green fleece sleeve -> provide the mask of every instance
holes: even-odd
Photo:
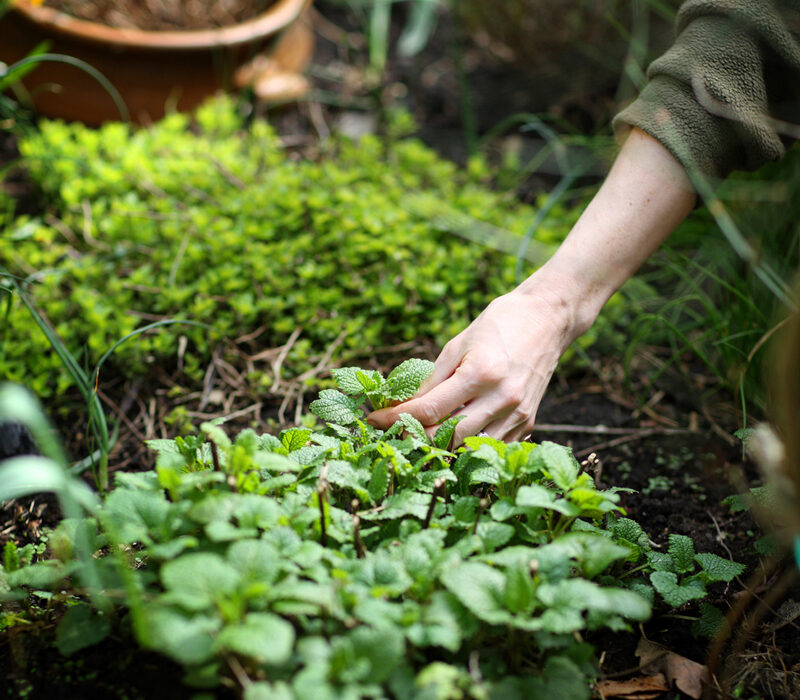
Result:
[[[782,158],[789,136],[800,129],[787,126],[785,122],[800,123],[800,16],[800,0],[689,0],[681,6],[677,18],[677,37],[673,46],[648,68],[648,82],[638,98],[614,119],[614,128],[619,132],[630,126],[638,127],[658,140],[676,156],[691,173],[698,173],[713,180],[720,179],[736,169],[755,170],[764,163]]]

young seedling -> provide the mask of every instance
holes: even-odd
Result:
[[[320,392],[320,398],[310,404],[310,411],[323,420],[341,425],[350,425],[363,418],[364,412],[361,407],[367,401],[374,411],[386,407],[393,403],[405,401],[413,397],[433,371],[433,363],[427,360],[412,358],[403,362],[386,377],[376,370],[364,370],[357,367],[348,367],[331,370],[339,390],[328,389]]]

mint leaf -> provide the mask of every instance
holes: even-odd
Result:
[[[161,579],[166,589],[171,592],[173,601],[187,610],[198,611],[211,607],[214,602],[232,593],[240,582],[240,575],[226,563],[219,555],[206,552],[200,552],[182,555],[178,559],[165,563],[161,570]]]
[[[384,387],[384,394],[389,400],[398,401],[405,401],[413,397],[418,391],[421,385],[433,372],[434,364],[429,361],[416,358],[412,358],[403,362],[390,373],[386,379]]]
[[[692,624],[691,628],[692,634],[696,637],[701,636],[710,639],[714,638],[726,623],[724,614],[719,609],[712,605],[706,602],[700,604],[700,617]]]
[[[280,665],[286,662],[291,655],[295,639],[294,627],[279,616],[268,613],[251,612],[246,615],[243,622],[225,626],[217,637],[216,644],[221,649],[245,656],[263,664]]]
[[[504,588],[503,600],[507,608],[513,613],[519,613],[530,612],[534,603],[534,586],[527,566],[518,565],[509,568],[507,572],[505,590]]]
[[[352,424],[363,417],[364,413],[360,408],[361,404],[360,399],[348,397],[336,390],[327,389],[321,391],[318,399],[310,403],[309,410],[322,420],[344,426]]]
[[[111,628],[108,619],[91,609],[88,605],[79,604],[70,608],[62,618],[58,625],[56,632],[56,645],[61,653],[68,656],[78,651],[101,641],[109,634]]]
[[[213,636],[221,626],[221,621],[216,616],[193,614],[187,615],[172,607],[156,603],[145,606],[143,612],[144,624],[140,641],[145,648],[161,652],[179,663],[190,665],[201,664],[211,659],[215,653]]]
[[[380,459],[373,467],[367,490],[373,503],[379,503],[386,495],[389,483],[389,465],[387,459]]]
[[[366,392],[368,396],[376,394],[382,391],[384,383],[384,379],[380,372],[376,370],[358,370],[356,373],[356,380],[362,388],[362,391]]]
[[[541,508],[556,511],[570,517],[574,517],[580,515],[580,508],[569,502],[563,499],[556,500],[555,493],[543,486],[534,484],[520,487],[517,493],[516,506],[520,508]]]
[[[475,562],[467,562],[460,565],[448,568],[441,575],[442,582],[449,591],[454,594],[465,607],[478,618],[491,624],[505,624],[511,620],[511,616],[502,603],[506,587],[506,577],[499,571],[487,565]]]
[[[677,576],[674,572],[660,571],[655,571],[650,576],[650,580],[654,587],[661,595],[667,604],[674,608],[678,608],[692,600],[704,598],[706,594],[706,589],[702,582],[696,579],[691,579],[679,585]]]
[[[456,426],[465,416],[463,415],[459,415],[450,417],[440,424],[435,433],[433,439],[433,444],[440,449],[446,450],[449,448]]]
[[[686,573],[694,570],[694,560],[695,552],[694,545],[691,538],[683,535],[671,534],[669,537],[669,554],[674,564],[674,570],[678,573]]]
[[[280,438],[282,444],[286,449],[290,453],[305,446],[311,435],[312,431],[307,429],[292,428],[282,432]]]
[[[401,413],[399,416],[399,420],[403,425],[406,431],[414,438],[425,444],[431,444],[422,424],[415,418],[411,415],[407,413]]]
[[[538,445],[532,452],[532,457],[534,466],[546,473],[561,490],[567,491],[575,485],[579,471],[579,466],[570,449],[552,442],[546,441]]]
[[[694,560],[698,562],[702,568],[699,576],[704,582],[708,583],[724,581],[729,582],[734,578],[742,574],[746,568],[743,564],[732,561],[711,553],[702,553],[695,556]]]
[[[358,378],[358,374],[363,372],[359,367],[345,367],[330,370],[335,381],[337,388],[342,392],[348,395],[358,395],[364,392],[364,387]]]

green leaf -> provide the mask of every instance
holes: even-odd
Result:
[[[374,464],[367,489],[372,502],[376,504],[381,502],[387,493],[390,477],[388,459],[379,459]]]
[[[228,550],[226,559],[241,576],[244,581],[249,581],[270,584],[276,581],[285,564],[286,560],[282,559],[274,545],[264,540],[243,539],[233,543]]]
[[[406,490],[402,490],[386,498],[382,509],[361,512],[363,519],[372,520],[387,520],[398,519],[410,515],[423,520],[426,516],[431,497],[429,494]]]
[[[433,373],[434,364],[427,360],[412,358],[403,362],[390,373],[385,381],[384,392],[387,398],[394,401],[405,401],[413,397],[418,391],[423,382]]]
[[[469,478],[469,485],[484,484],[496,485],[500,483],[500,476],[498,470],[492,466],[487,466],[483,467],[478,467],[470,471]]]
[[[503,602],[506,586],[506,577],[499,571],[489,566],[476,562],[467,562],[445,569],[441,575],[441,581],[450,592],[476,617],[491,624],[504,624],[510,621],[511,617]]]
[[[741,575],[745,570],[745,565],[726,559],[711,553],[700,553],[693,558],[699,563],[702,568],[699,577],[706,583],[720,582],[721,581],[728,582],[732,581],[735,577]]]
[[[294,627],[280,617],[269,613],[250,612],[246,616],[243,622],[224,627],[218,636],[216,642],[218,648],[248,657],[260,663],[278,666],[284,664],[291,655],[295,639]]]
[[[282,445],[291,453],[305,446],[309,439],[313,431],[306,429],[292,428],[282,432],[280,437]]]
[[[215,654],[214,636],[221,626],[221,622],[217,617],[199,614],[186,614],[172,607],[156,603],[152,603],[142,608],[143,623],[138,629],[140,642],[145,648],[160,652],[180,663],[187,665],[197,665],[211,660]]]
[[[364,413],[360,407],[362,402],[358,399],[346,396],[339,391],[327,389],[321,391],[318,399],[310,403],[309,410],[322,420],[344,426],[352,424],[363,417]]]
[[[543,583],[537,590],[537,596],[546,607],[569,607],[584,611],[592,610],[603,613],[620,615],[630,619],[642,621],[648,619],[651,612],[650,607],[642,597],[631,591],[622,588],[604,587],[593,582],[578,578],[562,580],[556,584]]]
[[[614,523],[611,529],[612,534],[614,538],[622,540],[634,548],[636,552],[646,551],[650,547],[647,535],[639,524],[628,518],[619,518]]]
[[[69,475],[64,468],[49,458],[37,456],[19,456],[3,460],[0,470],[0,502],[28,495],[49,491],[56,492],[69,517],[80,517],[81,513],[78,505],[91,512],[98,508],[99,502],[96,495],[80,480]]]
[[[630,553],[628,548],[615,543],[608,538],[601,535],[589,532],[570,532],[555,541],[564,544],[574,544],[579,545],[574,555],[581,567],[582,572],[587,578],[591,579],[603,572],[614,562],[627,559]]]
[[[453,516],[460,522],[471,526],[474,522],[476,517],[480,501],[480,499],[474,496],[465,496],[459,498],[453,503],[452,512]]]
[[[556,511],[570,517],[575,517],[580,515],[581,511],[579,507],[563,499],[556,500],[555,493],[543,486],[534,484],[527,486],[523,486],[518,489],[516,500],[516,506],[519,508],[541,508]]]
[[[534,601],[534,587],[528,567],[521,565],[509,567],[506,573],[506,582],[503,599],[506,606],[512,613],[519,613],[528,612],[532,609]]]
[[[490,521],[478,523],[477,534],[481,540],[485,553],[492,552],[501,547],[505,544],[513,537],[515,530],[513,526],[509,524]]]
[[[363,673],[359,674],[365,682],[379,684],[387,680],[403,658],[405,648],[403,636],[398,630],[392,627],[373,628],[362,626],[351,632],[347,639],[353,649],[356,665],[365,662]]]
[[[242,494],[235,503],[232,513],[241,528],[254,528],[266,530],[278,523],[281,515],[280,505],[277,501],[252,494]]]
[[[413,579],[409,576],[401,562],[392,558],[385,550],[380,550],[367,558],[354,574],[355,579],[372,589],[372,595],[386,595],[397,596],[408,590],[413,583]]]
[[[507,446],[504,442],[488,436],[467,436],[464,441],[466,449],[474,451],[477,456],[483,455],[488,458],[491,464],[498,466],[502,463],[502,459],[505,457]],[[485,447],[489,447],[488,451]]]
[[[669,554],[660,552],[648,551],[646,555],[648,562],[652,568],[656,571],[675,572],[675,564],[672,558]]]
[[[531,676],[508,677],[499,682],[492,684],[489,700],[520,700],[546,698],[568,698],[572,700],[588,700],[591,694],[587,678],[578,666],[570,659],[565,656],[559,655],[548,658],[544,671],[540,676]]]
[[[679,584],[677,574],[667,571],[655,571],[650,576],[650,580],[654,587],[661,595],[668,605],[677,608],[692,600],[704,598],[706,594],[706,589],[702,582],[695,578]]]
[[[135,491],[124,489],[116,489],[107,497],[104,507],[108,517],[112,518],[117,529],[117,536],[120,543],[149,542],[155,534],[158,539],[162,529],[167,521],[171,507],[163,492]]]
[[[455,653],[459,650],[463,639],[469,637],[477,631],[477,626],[454,595],[446,591],[439,590],[433,593],[429,602],[422,607],[418,622],[410,626],[406,631],[406,635],[415,646],[419,647],[438,646]]]
[[[654,604],[655,594],[653,587],[644,579],[639,579],[632,581],[628,584],[628,588],[646,600],[651,606]]]
[[[339,390],[345,394],[353,396],[357,396],[363,393],[365,388],[358,378],[358,373],[363,372],[360,368],[356,367],[332,368],[331,373]]]
[[[102,614],[92,610],[88,605],[79,604],[70,608],[60,621],[56,631],[56,646],[62,654],[68,656],[82,649],[102,641],[110,633],[111,627],[108,620]]]
[[[778,545],[774,536],[770,534],[758,538],[753,545],[754,550],[763,557],[768,557],[775,556],[778,551]]]
[[[462,415],[457,415],[449,418],[442,422],[437,429],[433,437],[433,444],[440,449],[446,450],[449,448],[456,426],[466,416]]]
[[[17,545],[12,541],[7,541],[4,546],[3,563],[6,572],[10,573],[20,568],[20,559]]]
[[[407,433],[424,444],[431,444],[422,424],[415,418],[411,415],[407,413],[401,413],[399,416],[399,420],[403,425]]]
[[[256,681],[247,686],[244,690],[243,696],[243,700],[295,700],[295,696],[290,686],[285,683],[280,681],[273,683],[262,681]]]
[[[673,561],[676,573],[684,573],[691,572],[694,568],[694,560],[695,552],[692,540],[687,536],[675,534],[670,534],[669,539],[669,554]]]
[[[380,372],[376,370],[358,370],[356,373],[356,379],[368,396],[382,391],[384,382],[384,378]]]
[[[561,490],[567,491],[574,486],[579,474],[579,466],[570,449],[552,442],[546,441],[538,445],[532,452],[532,458],[534,466],[548,475]]]
[[[692,623],[691,632],[696,637],[704,637],[710,639],[714,638],[726,625],[725,616],[721,610],[708,603],[705,602],[700,604],[700,617]]]
[[[214,443],[223,450],[228,450],[231,448],[232,444],[229,438],[223,429],[213,422],[206,422],[201,424],[200,428],[203,434],[207,437],[209,441]]]
[[[8,584],[13,588],[25,586],[35,589],[47,590],[55,587],[64,581],[74,568],[74,563],[65,564],[55,560],[44,560],[21,568],[8,574],[7,579]]]
[[[185,554],[163,566],[160,572],[162,583],[171,594],[171,598],[182,607],[191,611],[198,611],[211,607],[213,603],[233,593],[241,581],[239,573],[228,565],[223,558],[215,554],[203,552]]]

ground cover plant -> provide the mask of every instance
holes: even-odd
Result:
[[[38,487],[59,491],[68,517],[48,536],[46,547],[6,545],[0,577],[4,627],[20,624],[19,604],[42,620],[56,620],[55,644],[68,656],[104,639],[113,630],[130,629],[140,644],[171,658],[186,668],[185,682],[196,687],[233,686],[247,698],[290,697],[590,697],[589,680],[597,673],[593,650],[581,635],[596,629],[624,630],[650,616],[652,607],[678,607],[705,596],[705,583],[732,580],[744,567],[711,554],[696,554],[690,538],[674,534],[668,552],[656,553],[640,525],[625,517],[617,489],[600,490],[567,448],[551,443],[504,443],[488,438],[467,438],[465,446],[450,450],[451,425],[445,424],[432,439],[408,415],[386,432],[369,427],[358,414],[365,395],[352,382],[373,386],[374,375],[353,367],[336,373],[341,399],[323,395],[314,409],[326,423],[319,429],[290,428],[277,436],[246,430],[231,440],[220,424],[205,423],[198,435],[149,442],[158,455],[154,471],[117,474],[116,486],[101,504],[69,474],[53,440],[44,444],[45,457],[17,458],[2,465],[3,498],[36,488],[36,478],[19,479],[25,469],[40,477]],[[386,379],[390,391],[415,391],[431,368],[413,359],[396,368]],[[7,386],[0,394],[0,410],[31,418],[35,434],[45,435],[41,418],[18,388]],[[706,635],[715,632],[721,617],[712,607],[699,622]]]
[[[0,250],[0,269],[24,281],[23,287],[81,366],[90,367],[118,340],[149,321],[177,317],[201,322],[210,328],[172,326],[118,349],[107,365],[110,376],[141,376],[154,367],[175,368],[178,385],[198,385],[214,353],[233,362],[256,392],[264,392],[295,376],[313,382],[321,367],[372,358],[381,348],[425,339],[440,344],[464,327],[490,299],[514,285],[514,257],[534,212],[481,184],[488,172],[479,162],[462,171],[413,139],[368,135],[356,142],[338,138],[320,145],[316,157],[293,156],[267,124],[257,119],[246,130],[233,102],[221,99],[199,110],[194,123],[185,115],[172,115],[145,131],[114,122],[96,130],[46,120],[18,144],[46,208],[44,215],[13,215],[13,201],[2,206],[9,245]],[[5,318],[0,373],[56,403],[72,381],[17,298]],[[537,234],[536,258],[541,262],[576,214],[557,208]],[[276,352],[248,362],[242,358],[270,348],[285,348],[276,367]],[[488,247],[463,239],[463,230],[482,232]]]

